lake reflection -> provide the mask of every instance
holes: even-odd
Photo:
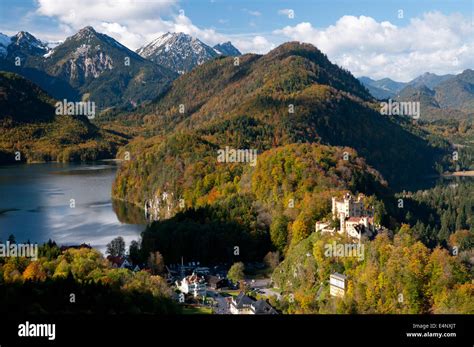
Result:
[[[31,241],[41,243],[51,239],[62,245],[87,243],[104,252],[106,243],[118,236],[122,236],[127,243],[138,238],[146,223],[140,209],[125,203],[111,200],[111,188],[117,167],[114,162],[100,162],[102,163],[84,164],[60,163],[26,164],[10,166],[0,166],[0,240],[5,241],[10,234],[14,234],[17,242]],[[74,198],[75,208],[69,206]]]

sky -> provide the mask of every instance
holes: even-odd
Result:
[[[0,0],[0,32],[10,35],[26,30],[45,42],[63,40],[89,24],[98,31],[111,36],[129,48],[134,50],[167,32],[183,32],[196,37],[210,45],[230,41],[242,52],[264,54],[286,41],[299,41],[312,43],[327,55],[331,61],[349,70],[356,76],[368,76],[375,79],[388,77],[398,81],[408,81],[425,72],[441,74],[462,72],[465,68],[474,68],[474,0],[290,0],[55,0]]]

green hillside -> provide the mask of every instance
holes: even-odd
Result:
[[[259,154],[272,148],[289,144],[302,142],[351,147],[385,178],[392,188],[404,188],[418,182],[424,177],[434,173],[433,167],[440,151],[430,146],[427,134],[406,119],[385,117],[380,115],[365,88],[349,73],[332,64],[319,50],[309,44],[286,43],[264,56],[252,55],[241,55],[238,66],[234,66],[234,57],[222,58],[206,63],[174,81],[170,90],[142,111],[145,133],[156,136],[135,142],[127,148],[132,152],[133,161],[119,173],[114,195],[141,205],[153,197],[154,191],[174,191],[184,183],[179,180],[180,172],[193,171],[195,167],[203,167],[210,172],[216,170],[216,150],[225,147],[256,149]],[[150,178],[150,173],[156,171],[167,172],[170,165],[165,154],[172,152],[183,159],[177,164],[180,169],[158,181]],[[184,135],[192,137],[175,147],[177,139]]]
[[[30,123],[50,121],[54,120],[54,101],[42,90],[37,86],[29,81],[13,73],[1,72],[0,75],[0,121],[3,123],[13,122],[11,123]]]
[[[257,260],[263,257],[271,246],[283,252],[309,235],[314,229],[314,221],[328,217],[332,195],[341,196],[348,191],[383,195],[386,190],[385,184],[378,173],[369,167],[352,149],[314,144],[290,144],[266,151],[261,154],[255,167],[238,163],[229,164],[223,163],[215,164],[215,155],[211,145],[191,136],[182,135],[174,137],[160,145],[157,149],[151,148],[145,151],[146,160],[138,165],[133,161],[118,173],[114,186],[114,195],[122,196],[131,201],[142,199],[150,200],[156,198],[155,202],[159,207],[158,217],[164,221],[154,223],[143,233],[143,248],[148,251],[157,249],[170,261],[178,261],[181,254],[206,262],[246,260]],[[232,250],[235,245],[246,251],[235,258]],[[367,202],[375,206],[381,203],[373,197],[367,197]],[[346,161],[342,158],[345,152],[349,154],[351,159]],[[161,198],[165,192],[170,196],[166,199]],[[160,170],[153,169],[163,162]],[[181,198],[185,206],[178,205]]]
[[[0,72],[0,163],[16,162],[16,153],[20,153],[19,161],[35,162],[40,161],[82,161],[113,157],[119,145],[126,143],[122,137],[99,129],[95,126],[84,116],[55,115],[55,101],[37,86],[25,79],[12,73]]]
[[[453,256],[444,248],[429,249],[414,237],[409,227],[405,224],[395,236],[385,233],[379,234],[374,241],[363,242],[365,256],[361,259],[354,257],[329,257],[325,255],[327,244],[351,242],[342,236],[314,233],[288,252],[285,259],[275,270],[272,277],[275,285],[282,293],[282,301],[273,301],[284,313],[327,314],[418,314],[442,313],[473,314],[474,285],[469,280],[473,277],[461,256]],[[335,272],[345,274],[347,278],[347,290],[344,298],[333,298],[329,292],[329,275]]]

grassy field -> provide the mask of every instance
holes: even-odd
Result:
[[[219,293],[223,296],[230,296],[237,297],[241,290],[225,290],[227,291],[222,291]]]
[[[208,307],[196,306],[186,306],[184,307],[183,308],[183,314],[193,315],[200,314],[212,314],[212,309]]]

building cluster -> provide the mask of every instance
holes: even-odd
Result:
[[[332,216],[333,220],[339,220],[339,225],[336,227],[332,226],[330,222],[324,222],[320,221],[316,222],[315,228],[316,232],[327,233],[333,233],[337,232],[341,234],[346,234],[360,241],[363,235],[367,235],[369,238],[376,234],[379,227],[374,223],[374,208],[365,208],[362,193],[356,198],[349,194],[347,194],[341,199],[334,197],[332,199]]]
[[[206,296],[207,290],[205,278],[194,273],[192,275],[184,277],[181,281],[176,281],[176,286],[182,293],[187,294],[191,294],[194,298]]]
[[[248,314],[279,314],[266,300],[256,300],[246,295],[242,291],[236,297],[232,297],[230,304],[230,313],[235,314],[239,314],[243,315]]]
[[[364,197],[361,193],[356,198],[350,194],[345,194],[341,200],[336,197],[332,197],[332,222],[318,221],[315,226],[315,231],[323,233],[337,233],[350,236],[356,241],[360,241],[363,237],[372,238],[380,231],[380,227],[374,221],[374,208],[365,206],[364,201]],[[330,296],[342,298],[345,294],[347,289],[347,278],[344,274],[334,273],[330,275],[329,282]],[[334,222],[338,221],[337,226]]]
[[[219,265],[212,267],[206,267],[199,264],[199,262],[192,262],[185,265],[183,262],[179,264],[167,266],[168,280],[173,279],[173,282],[180,293],[176,295],[176,299],[181,303],[185,305],[201,305],[205,303],[213,308],[213,312],[219,314],[279,314],[266,300],[257,300],[241,292],[236,296],[228,293],[235,292],[239,287],[239,283],[235,284],[227,278],[227,268],[223,265]],[[262,294],[263,292],[254,288],[253,292]]]
[[[211,275],[198,275],[197,273],[193,273],[192,275],[186,276],[181,280],[178,280],[175,282],[176,286],[182,293],[191,295],[195,298],[202,297],[206,297],[208,288],[215,290],[232,287],[232,284],[225,278],[219,276]]]

